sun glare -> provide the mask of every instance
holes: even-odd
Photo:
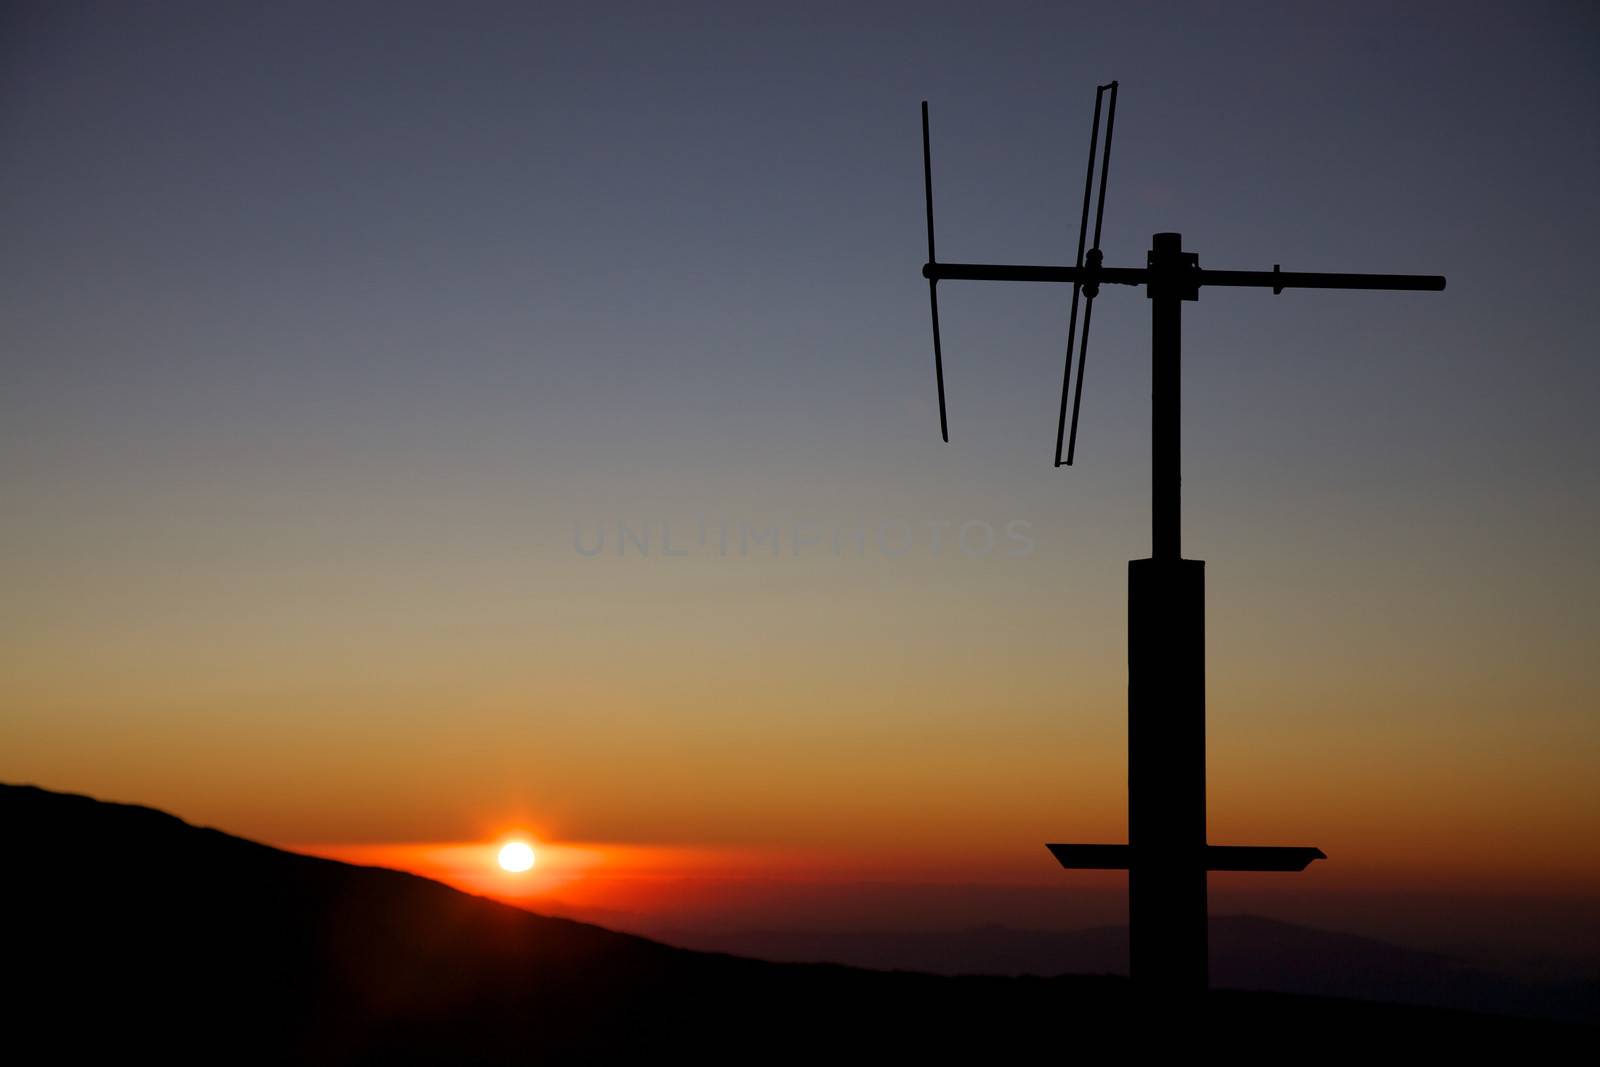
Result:
[[[498,855],[499,866],[505,871],[516,873],[525,872],[534,866],[535,856],[531,847],[524,842],[514,841],[503,846]]]

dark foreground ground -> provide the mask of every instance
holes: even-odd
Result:
[[[1262,993],[1219,992],[1194,1011],[1138,1002],[1123,979],[1091,976],[1043,978],[949,977],[815,964],[778,964],[679,949],[589,925],[538,916],[410,875],[300,856],[192,825],[157,811],[16,786],[0,786],[6,1046],[41,1050],[38,1062],[74,1062],[86,1055],[204,1060],[515,1062],[677,1055],[706,1059],[966,1057],[981,1063],[1024,1054],[1066,1058],[1130,1047],[1275,1061],[1323,1053],[1436,1056],[1446,1051],[1527,1055],[1592,1043],[1595,1028],[1419,1008]]]

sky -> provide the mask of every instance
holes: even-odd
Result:
[[[945,260],[1062,263],[1072,259],[1094,85],[1121,81],[1103,241],[1108,265],[1141,265],[1152,232],[1177,231],[1206,267],[1446,274],[1445,293],[1208,290],[1184,309],[1184,554],[1207,561],[1209,818],[1213,843],[1320,845],[1331,858],[1301,876],[1218,876],[1223,889],[1277,879],[1288,918],[1315,892],[1599,898],[1600,690],[1593,667],[1600,587],[1591,547],[1600,507],[1592,175],[1600,172],[1595,10],[1584,4],[866,5],[206,4],[9,4],[0,24],[0,487],[0,581],[0,778],[155,806],[256,839],[446,872],[462,852],[516,830],[578,858],[564,891],[610,907],[605,878],[762,881],[761,922],[794,918],[794,885],[963,886],[1111,894],[1122,876],[1060,872],[1042,843],[1125,839],[1126,561],[1149,553],[1149,321],[1142,293],[1113,287],[1098,301],[1075,467],[1051,467],[1069,293],[1059,286],[948,283],[940,288],[951,443],[940,443],[925,288],[919,101],[930,101],[939,250]],[[949,921],[994,919],[1004,896],[978,895]]]

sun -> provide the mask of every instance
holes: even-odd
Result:
[[[534,866],[535,856],[531,847],[522,841],[512,841],[502,847],[498,855],[499,866],[505,871],[515,873],[525,872]]]

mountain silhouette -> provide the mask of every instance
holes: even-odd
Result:
[[[803,1054],[996,1058],[1035,1049],[1107,1049],[1171,1037],[1119,977],[946,977],[821,964],[775,963],[683,949],[478,898],[413,875],[298,855],[190,824],[158,811],[22,786],[0,785],[0,825],[7,831],[3,885],[9,1047],[35,1047],[51,1061],[71,1062],[91,1055],[191,1060],[516,1062],[674,1052],[704,1058],[771,1059]],[[1231,1047],[1316,1038],[1319,1047],[1494,1048],[1521,1050],[1593,1034],[1564,1024],[1409,1007],[1261,993],[1212,992],[1185,1039]]]

